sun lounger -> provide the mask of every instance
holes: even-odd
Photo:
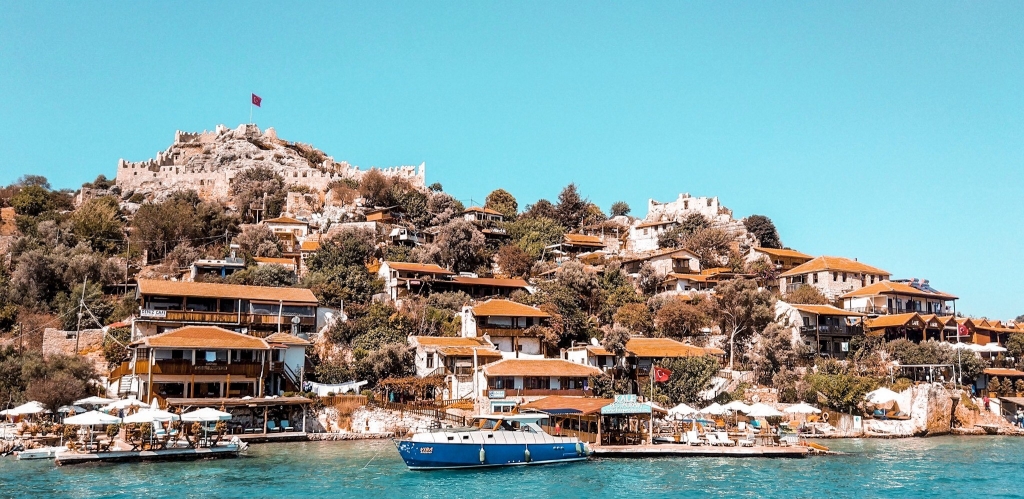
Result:
[[[713,446],[718,446],[723,445],[719,439],[717,434],[712,432],[707,432],[704,436],[708,443]]]
[[[295,431],[295,429],[290,425],[290,421],[288,420],[282,420],[280,424],[280,428],[284,431],[288,432],[291,431]]]
[[[727,446],[734,446],[735,442],[729,439],[727,433],[722,431],[716,433],[717,440],[718,440],[720,445]]]
[[[752,437],[747,436],[737,441],[738,445],[745,447],[752,447],[756,444]]]
[[[280,428],[276,425],[275,421],[272,420],[267,422],[267,431],[270,432],[276,432],[280,431]]]
[[[700,439],[696,430],[691,430],[686,433],[687,443],[695,446],[702,445],[702,441]]]

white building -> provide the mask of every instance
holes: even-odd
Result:
[[[912,280],[881,281],[842,295],[844,309],[870,314],[898,314],[914,312],[925,314],[953,315],[955,307],[954,303],[957,297],[931,288],[928,280]]]
[[[472,397],[474,392],[474,369],[501,359],[503,355],[483,338],[409,336],[409,343],[416,350],[415,355],[416,376],[421,377],[443,375],[445,379],[445,393],[439,395],[446,400]]]
[[[503,299],[491,299],[472,307],[464,307],[461,313],[462,323],[462,336],[468,338],[483,337],[497,348],[505,358],[543,358],[545,350],[541,337],[529,330],[534,326],[546,326],[552,316],[537,308]]]

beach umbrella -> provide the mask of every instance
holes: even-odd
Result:
[[[181,417],[176,414],[158,409],[152,408],[140,410],[134,414],[124,417],[122,422],[129,423],[148,423],[168,421],[178,420]]]
[[[676,416],[685,416],[693,414],[697,412],[696,409],[684,403],[682,403],[668,410],[669,415]]]
[[[29,415],[50,412],[39,402],[35,401],[31,401],[9,410],[11,415]]]
[[[801,402],[801,403],[794,405],[784,409],[784,412],[792,414],[811,414],[820,413],[822,411],[808,404]]]
[[[873,404],[883,404],[895,400],[899,397],[899,394],[887,388],[880,388],[868,393],[865,397],[867,401]]]
[[[739,400],[734,400],[722,406],[724,409],[735,412],[741,412],[745,413],[749,411],[750,406]]]
[[[112,399],[96,396],[92,396],[77,400],[76,400],[73,405],[82,406],[101,406],[109,404],[116,401],[116,399]]]
[[[130,398],[128,399],[118,400],[103,407],[103,411],[111,411],[125,409],[130,407],[149,408],[149,405],[135,398]]]
[[[981,352],[990,353],[1002,353],[1007,351],[1006,347],[999,346],[999,343],[991,342],[982,347]]]
[[[75,412],[77,414],[84,413],[88,411],[84,408],[76,405],[66,405],[60,407],[57,412],[62,414],[66,414],[71,412]]]
[[[714,403],[710,405],[699,411],[700,414],[722,415],[729,411],[723,407],[719,403]]]
[[[750,406],[747,415],[754,418],[779,417],[783,415],[781,412],[763,403],[757,403]]]
[[[86,426],[116,424],[121,422],[121,418],[97,411],[88,411],[65,419],[63,423],[68,424]]]
[[[182,421],[193,422],[209,422],[225,420],[226,421],[232,419],[232,414],[211,408],[201,408],[181,415]]]

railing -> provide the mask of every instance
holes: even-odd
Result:
[[[823,325],[816,326],[800,326],[800,333],[808,335],[818,334],[844,336],[853,336],[861,334],[862,330],[858,327],[824,325]]]
[[[281,372],[284,376],[292,385],[296,391],[301,391],[302,389],[300,381],[300,377],[289,365],[282,363],[283,367]]]
[[[259,376],[261,372],[261,363],[198,363],[194,365],[189,361],[157,361],[152,367],[153,374],[176,375],[236,375],[254,378]],[[110,379],[116,379],[134,372],[129,362],[124,362],[111,372]],[[144,360],[135,363],[134,373],[139,374],[149,374],[151,365],[148,361]]]
[[[294,315],[274,315],[231,312],[207,312],[167,310],[162,317],[155,317],[155,319],[162,321],[197,323],[240,324],[274,325],[281,324],[290,326]],[[315,317],[300,316],[300,325],[315,325]]]
[[[344,404],[353,403],[364,407],[368,402],[367,397],[362,395],[335,395],[333,396],[329,396],[319,397],[318,400],[326,407],[333,407],[340,404]]]
[[[593,392],[588,389],[512,389],[504,389],[506,397],[531,396],[569,396],[578,397],[591,396]],[[486,397],[491,390],[501,390],[499,389],[485,389],[481,391],[481,396]]]
[[[868,306],[866,307],[855,307],[849,308],[846,310],[872,315],[893,315],[909,313],[916,313],[924,315],[932,314],[943,315],[952,315],[952,309],[948,307],[943,310],[936,311],[907,309],[902,307],[880,307]]]
[[[562,428],[558,430],[553,426],[545,425],[541,425],[542,429],[548,434],[558,436],[575,437],[579,439],[580,441],[588,443],[596,443],[598,437],[596,433],[587,432],[585,431]]]
[[[494,337],[526,336],[526,327],[504,327],[490,325],[486,326],[478,326],[478,336],[487,335]]]
[[[457,426],[466,426],[467,422],[465,417],[448,413],[444,408],[433,405],[417,404],[411,404],[391,402],[374,402],[373,405],[389,410],[403,412],[408,412],[429,417],[437,421],[442,421],[450,423]],[[453,403],[458,401],[452,401]]]

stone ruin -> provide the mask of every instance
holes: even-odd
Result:
[[[720,204],[718,197],[693,197],[688,193],[681,193],[676,200],[668,202],[660,202],[649,198],[648,205],[648,215],[639,223],[663,221],[681,221],[691,214],[698,213],[702,215],[710,221],[712,226],[726,231],[739,243],[740,249],[756,245],[756,239],[748,233],[745,226],[741,220],[734,219],[732,210]]]
[[[194,132],[177,131],[172,145],[151,159],[138,162],[119,160],[115,184],[125,196],[140,193],[149,197],[161,197],[176,190],[193,189],[204,199],[226,200],[229,196],[230,183],[240,173],[252,167],[265,166],[272,168],[282,176],[286,184],[304,186],[315,192],[325,193],[332,181],[345,179],[360,180],[367,171],[343,161],[337,163],[332,157],[309,145],[279,139],[273,127],[262,131],[255,124],[243,124],[233,130],[219,124],[214,131]],[[377,169],[386,176],[403,178],[419,189],[425,189],[425,163],[418,166],[401,166]]]

